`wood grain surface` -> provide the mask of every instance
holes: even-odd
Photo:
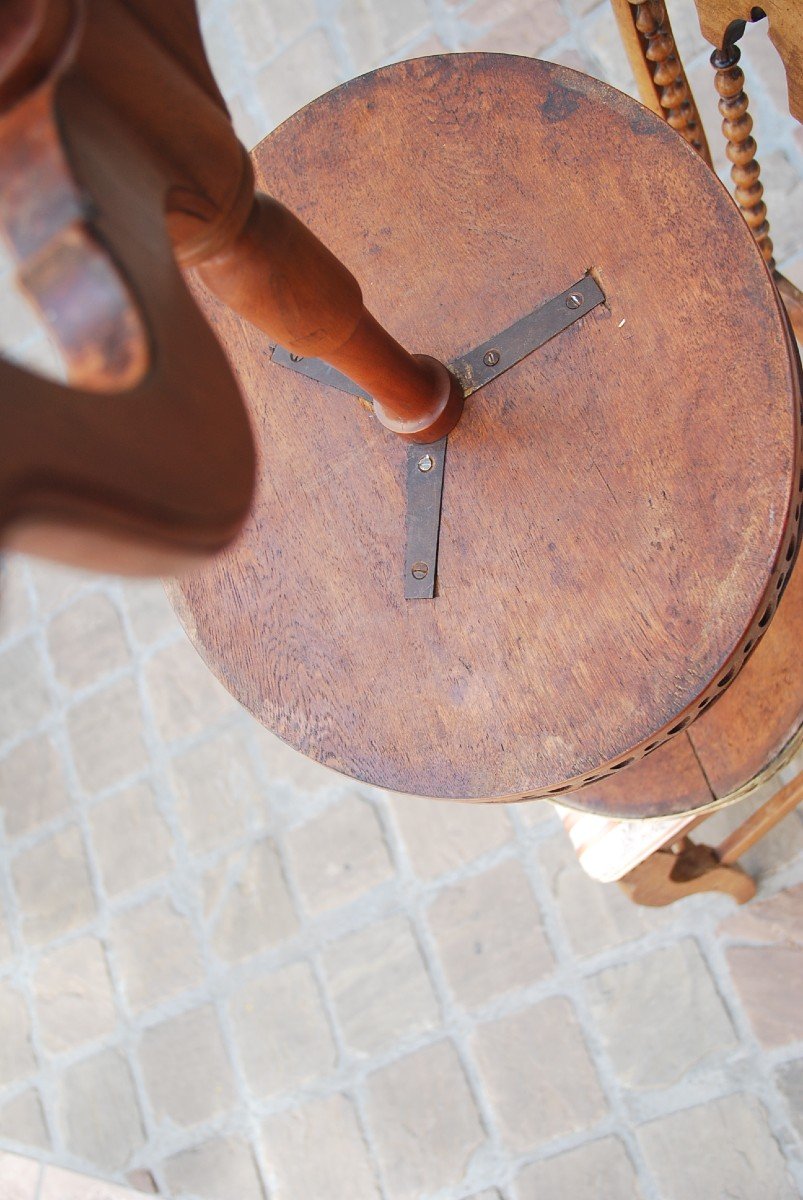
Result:
[[[235,548],[172,589],[174,601],[200,653],[238,699],[283,740],[338,771],[395,790],[445,797],[507,799],[566,792],[618,769],[680,731],[738,675],[744,651],[767,628],[796,548],[795,506],[799,504],[800,384],[777,296],[749,231],[722,186],[685,142],[653,114],[604,84],[553,64],[498,54],[431,57],[387,67],[333,91],[287,121],[253,152],[257,183],[298,214],[354,273],[373,313],[405,347],[446,361],[471,349],[593,269],[608,302],[471,398],[449,442],[436,599],[403,600],[405,448],[350,397],[271,364],[269,339],[206,295],[202,303],[224,346],[250,405],[261,463],[255,508]]]

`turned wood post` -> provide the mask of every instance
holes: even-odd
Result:
[[[214,293],[293,354],[322,358],[364,388],[373,398],[375,416],[389,429],[410,441],[426,443],[438,440],[450,432],[463,412],[463,392],[459,383],[442,364],[429,356],[409,354],[375,319],[364,306],[360,287],[352,274],[288,209],[267,195],[258,193],[245,225],[224,249],[198,266],[198,274]]]

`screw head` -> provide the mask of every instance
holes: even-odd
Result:
[[[412,564],[411,571],[413,577],[419,580],[426,577],[429,569],[428,564],[422,561],[419,561]]]
[[[579,294],[573,292],[566,300],[566,306],[571,309],[577,309],[583,304],[583,297]]]
[[[431,455],[427,454],[420,459],[419,459],[417,464],[419,471],[426,473],[430,471],[434,465],[434,460]]]
[[[490,350],[483,356],[483,361],[486,366],[491,367],[497,365],[500,360],[500,355],[498,351],[494,350]]]

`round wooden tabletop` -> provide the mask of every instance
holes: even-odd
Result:
[[[252,155],[259,185],[293,209],[356,274],[369,308],[408,349],[449,361],[485,341],[592,271],[607,301],[470,398],[447,449],[436,598],[404,600],[406,447],[353,398],[275,365],[267,338],[207,295],[202,303],[234,365],[252,415],[262,468],[253,513],[235,546],[171,593],[186,627],[209,666],[244,705],[286,742],[340,772],[394,790],[441,797],[510,799],[569,791],[621,768],[684,729],[730,682],[770,620],[794,557],[800,512],[800,383],[779,300],[752,237],[722,185],[677,134],[639,104],[600,82],[556,65],[514,56],[471,54],[419,59],[385,68],[338,88],[295,115],[259,145]]]

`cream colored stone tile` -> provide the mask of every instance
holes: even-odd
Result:
[[[720,1196],[733,1200],[754,1200],[758,1195],[776,1200],[794,1200],[798,1195],[762,1106],[750,1095],[738,1094],[683,1110],[643,1125],[637,1132],[649,1168],[654,1175],[663,1200],[687,1200],[691,1197]]]
[[[0,653],[0,744],[10,739],[20,737],[44,720],[50,713],[50,700],[43,667],[36,643],[31,639],[27,639]]]
[[[515,1153],[527,1151],[559,1137],[589,1129],[607,1113],[607,1105],[570,1002],[561,997],[549,999],[522,1011],[478,1027],[470,1040],[488,1102],[493,1110],[505,1147]]]
[[[51,738],[45,734],[21,742],[0,761],[0,802],[6,835],[10,837],[18,837],[64,813],[71,806],[63,762]]]
[[[290,831],[286,838],[286,846],[305,905],[310,913],[319,913],[353,901],[394,875],[393,869],[376,814],[371,805],[356,795],[350,795],[329,808],[321,815]]]
[[[504,806],[459,803],[404,795],[392,795],[390,801],[394,819],[401,833],[410,862],[416,874],[423,879],[430,879],[472,861],[484,853],[506,843],[512,837],[513,831]]]
[[[142,782],[127,788],[94,806],[88,816],[95,857],[99,867],[104,889],[109,896],[116,896],[170,872],[173,866],[173,845],[170,830],[156,803],[152,787]]]
[[[693,1068],[721,1060],[737,1047],[738,1040],[714,982],[696,943],[687,938],[670,946],[606,970],[588,980],[586,986],[591,1011],[622,1085],[639,1090],[676,1084]],[[633,1014],[643,1015],[634,1022]]]
[[[238,1200],[263,1200],[264,1196],[252,1149],[245,1141],[234,1137],[216,1139],[191,1148],[167,1160],[164,1169],[169,1186],[176,1196],[190,1193],[205,1200],[220,1200],[225,1197],[234,1197]]]
[[[40,1095],[36,1089],[31,1088],[15,1098],[0,1106],[0,1139],[25,1146],[40,1149],[50,1149],[51,1141],[46,1125]],[[0,1168],[0,1180],[2,1180],[2,1172]],[[0,1196],[4,1194],[0,1187]]]
[[[147,664],[145,672],[156,721],[162,737],[167,741],[198,734],[206,727],[215,723],[236,707],[235,702],[205,665],[189,641],[181,640],[158,652]]]
[[[329,1075],[337,1065],[338,1055],[317,983],[309,964],[301,962],[256,979],[234,994],[230,1002],[231,1022],[244,1073],[252,1092],[261,1097],[294,1090],[309,1081]]]
[[[340,72],[331,47],[324,32],[315,28],[301,38],[260,71],[256,78],[257,93],[269,117],[276,126],[315,98],[335,86],[340,81]]]
[[[240,857],[240,864],[233,883],[228,883],[219,901],[219,910],[213,922],[211,941],[215,951],[224,961],[233,962],[248,958],[294,935],[298,928],[298,921],[274,844],[267,839],[257,843]],[[217,872],[214,868],[211,875],[216,876]]]
[[[260,786],[250,759],[244,731],[239,728],[220,733],[208,741],[185,752],[173,760],[171,769],[176,811],[184,836],[191,851],[199,853],[208,851],[242,836],[248,830],[250,813],[257,811],[262,798]]]
[[[460,1061],[452,1044],[446,1041],[416,1052],[377,1071],[367,1080],[365,1109],[390,1200],[412,1200],[460,1184],[476,1151],[485,1143],[486,1137]]]
[[[440,1018],[440,1008],[418,945],[409,922],[400,916],[374,923],[331,944],[322,954],[329,991],[345,1042],[353,1050],[367,1056],[387,1050],[403,1037],[438,1026]]]
[[[542,929],[540,913],[520,862],[509,860],[488,871],[443,890],[429,907],[428,919],[449,984],[458,1002],[467,1006],[481,1005],[498,994],[534,983],[548,975],[554,967],[553,956]]]
[[[19,854],[12,860],[12,876],[22,919],[22,930],[25,940],[32,945],[42,945],[67,932],[88,923],[95,913],[95,906],[84,848],[78,828],[71,826]]]
[[[96,682],[113,671],[126,665],[130,658],[119,614],[110,599],[102,593],[88,593],[52,618],[48,628],[48,645],[56,676],[60,683],[69,689],[76,690]]]
[[[117,1019],[111,982],[102,945],[96,938],[85,937],[45,954],[39,961],[33,981],[33,986],[41,1043],[49,1054],[58,1054],[103,1037],[115,1030]]]
[[[177,1016],[147,1029],[142,1036],[139,1054],[146,1085],[157,1122],[167,1120],[183,1127],[190,1127],[211,1119],[228,1109],[235,1102],[235,1086],[231,1068],[214,1011],[209,1005]]]
[[[598,1193],[620,1200],[643,1200],[644,1194],[639,1186],[633,1166],[621,1142],[615,1138],[605,1138],[525,1167],[516,1178],[514,1194],[515,1200],[560,1200],[566,1197],[590,1197]]]
[[[38,1200],[38,1190],[41,1171],[41,1165],[30,1159],[0,1150],[0,1194],[4,1200]]]
[[[3,1035],[0,1039],[0,1088],[17,1082],[36,1072],[37,1064],[31,1039],[31,1026],[29,1013],[23,997],[11,982],[0,981],[0,1029]]]
[[[346,1197],[350,1200],[379,1200],[380,1192],[352,1103],[346,1096],[336,1095],[311,1101],[282,1114],[266,1119],[263,1125],[263,1149],[272,1185],[271,1200],[299,1200],[303,1197]]]
[[[168,899],[157,897],[131,909],[116,914],[110,923],[109,934],[111,949],[129,1009],[134,1012],[139,1012],[183,991],[199,986],[204,977],[201,951],[189,920],[177,911]]]
[[[140,702],[135,683],[130,679],[122,679],[106,687],[70,709],[67,720],[76,768],[82,785],[92,793],[109,787],[144,769],[149,761],[144,739],[144,732]]]
[[[177,632],[181,627],[160,582],[148,580],[123,581],[122,588],[124,603],[135,638],[141,645],[150,646],[161,639]]]

